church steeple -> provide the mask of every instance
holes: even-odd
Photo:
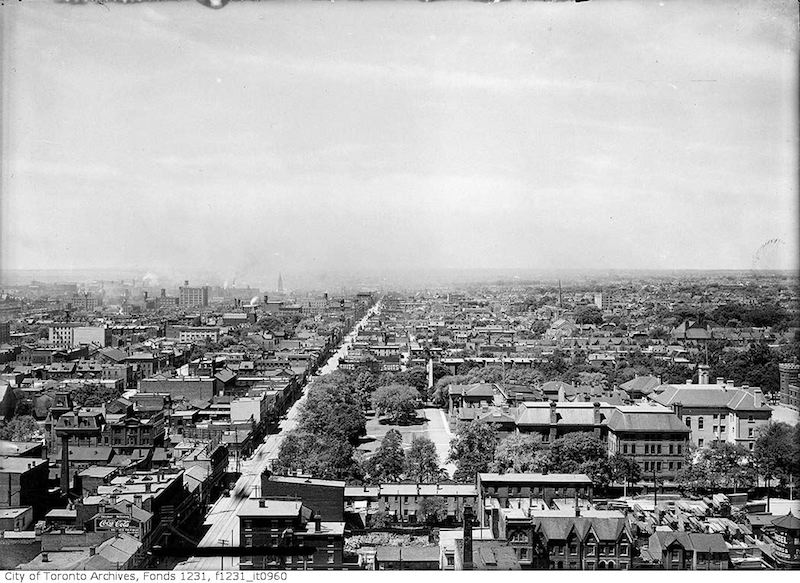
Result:
[[[277,287],[277,292],[279,293],[283,293],[284,291],[283,284],[282,275],[283,274],[279,273]]]

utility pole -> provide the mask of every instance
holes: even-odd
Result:
[[[219,544],[224,548],[226,545],[228,541],[225,539],[218,539]],[[220,568],[221,571],[224,571],[224,555],[221,555],[220,558],[221,559]]]
[[[655,466],[654,464],[653,466],[653,476],[654,498],[654,510],[657,511],[656,506],[657,508],[657,490],[658,490],[656,473]]]

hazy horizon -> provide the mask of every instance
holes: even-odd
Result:
[[[7,4],[3,11],[3,169],[0,267],[4,270],[114,270],[164,273],[181,280],[197,273],[216,273],[223,279],[254,282],[283,273],[342,273],[476,269],[582,271],[796,269],[798,264],[797,105],[797,7],[774,1],[711,2],[457,3],[376,2],[233,3],[216,12],[192,2],[77,6],[45,2]]]

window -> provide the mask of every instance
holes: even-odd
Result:
[[[703,429],[704,427],[704,419],[701,415],[699,418],[698,416],[698,429]]]
[[[673,462],[669,462],[668,464],[668,468],[670,471],[674,469],[674,464]]]
[[[753,442],[749,442],[748,447],[749,445],[749,450],[751,450],[751,452],[754,448],[754,444]]]
[[[686,426],[690,428],[691,428],[691,419],[690,417],[686,417],[685,422]]]
[[[628,543],[621,543],[620,546],[620,555],[625,556],[627,556],[629,550]]]
[[[682,462],[678,461],[680,462],[676,462],[676,469],[680,470],[682,467]]]
[[[713,414],[713,419],[716,420],[718,419],[718,414]]]
[[[333,564],[334,562],[334,552],[330,551],[327,554],[327,561],[329,564]]]
[[[749,415],[748,418],[748,422],[750,423],[754,422],[754,417],[751,415]]]
[[[698,438],[698,445],[699,447],[703,447],[704,445],[704,439],[700,438],[699,440]]]
[[[720,428],[720,433],[725,433],[726,431],[726,427],[725,425],[721,425]]]
[[[671,456],[674,452],[674,446],[675,445],[671,444],[669,446],[669,453]]]
[[[660,454],[662,453],[662,447],[660,444],[656,446],[657,448],[657,453]]]
[[[656,469],[657,471],[661,471],[662,467],[662,462],[658,461],[660,462],[656,462]]]
[[[627,444],[624,444],[622,448],[623,452],[623,454],[627,454],[628,452],[628,448]]]
[[[569,545],[569,551],[570,555],[577,555],[578,551],[578,545],[573,543]]]
[[[633,454],[637,453],[636,452],[636,446],[635,444],[631,444],[631,449],[630,453]]]
[[[753,438],[754,436],[754,429],[752,428],[748,428],[748,436],[749,438]]]
[[[528,559],[528,547],[524,547],[519,549],[519,559],[524,560]]]
[[[718,432],[718,428],[716,425],[712,427],[712,432],[716,434]]]

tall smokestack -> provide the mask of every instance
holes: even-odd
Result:
[[[464,508],[463,515],[464,524],[463,529],[463,570],[473,570],[473,549],[472,520],[473,516],[471,507],[468,506]]]

